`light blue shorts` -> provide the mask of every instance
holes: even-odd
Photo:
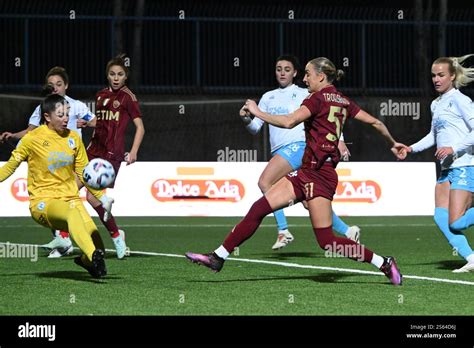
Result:
[[[295,142],[281,147],[271,154],[272,156],[279,155],[285,159],[291,166],[293,170],[298,170],[301,166],[305,148],[305,142]]]
[[[449,181],[451,185],[450,189],[456,189],[474,192],[474,166],[466,166],[464,167],[453,168],[441,171],[440,177],[438,178],[437,183],[443,183]]]

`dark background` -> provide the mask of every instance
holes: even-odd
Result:
[[[431,62],[439,56],[459,56],[473,52],[474,10],[462,1],[423,0],[407,1],[296,1],[156,1],[149,0],[71,1],[23,1],[3,0],[0,4],[0,37],[2,48],[0,55],[0,131],[19,131],[27,126],[29,116],[39,102],[38,97],[46,72],[53,66],[60,65],[67,69],[71,80],[68,95],[92,104],[96,92],[106,85],[105,64],[116,53],[125,52],[130,59],[131,71],[129,86],[138,95],[147,132],[139,154],[139,161],[215,161],[219,149],[257,149],[258,160],[268,160],[270,156],[266,130],[257,136],[250,136],[236,114],[246,98],[259,98],[265,91],[275,88],[274,67],[275,58],[284,53],[296,54],[303,64],[314,57],[326,56],[347,74],[337,86],[363,108],[385,122],[397,140],[410,144],[421,138],[429,131],[431,119],[429,105],[434,96],[430,76]],[[344,131],[354,161],[389,161],[395,159],[376,132],[354,121],[348,121]],[[381,103],[390,101],[420,103],[421,118],[416,120],[409,116],[380,116]],[[433,161],[433,150],[412,156],[409,160]],[[4,144],[0,149],[0,160],[8,159],[12,147]],[[130,125],[127,142],[131,144],[134,132]],[[91,130],[84,131],[84,140],[87,145]],[[466,88],[463,93],[474,96],[474,90]],[[472,57],[467,63],[474,64]]]

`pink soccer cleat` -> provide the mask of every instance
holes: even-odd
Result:
[[[384,257],[385,261],[383,265],[379,269],[389,278],[393,285],[402,285],[402,277],[403,277],[398,268],[395,259],[392,257]]]
[[[208,254],[198,254],[190,252],[187,252],[185,255],[187,259],[189,259],[191,262],[206,266],[216,273],[220,271],[222,268],[225,260],[216,255],[214,252],[212,252]]]

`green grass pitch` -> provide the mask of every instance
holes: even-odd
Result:
[[[226,262],[222,271],[215,274],[186,260],[183,256],[186,251],[207,252],[218,247],[239,218],[144,218],[118,217],[117,222],[126,231],[128,244],[133,254],[124,260],[117,260],[113,252],[107,252],[108,277],[101,280],[92,279],[88,273],[74,264],[72,256],[59,259],[46,259],[46,252],[39,250],[36,263],[27,258],[0,258],[0,315],[279,315],[472,315],[474,311],[474,274],[453,274],[450,270],[463,266],[464,260],[456,256],[430,217],[349,217],[345,219],[348,224],[358,224],[362,230],[362,243],[379,254],[395,256],[405,277],[403,286],[393,287],[384,276],[373,274],[358,274],[350,270],[376,271],[373,266],[341,258],[327,258],[316,243],[308,218],[289,218],[290,228],[296,240],[281,251],[272,251],[271,247],[277,237],[273,218],[266,218],[254,236],[240,247],[239,252]],[[50,241],[51,233],[28,218],[0,218],[0,242],[42,244]],[[113,249],[111,240],[100,222],[96,221],[107,248]],[[313,268],[300,268],[294,265],[316,266]],[[473,243],[472,230],[466,234]],[[430,279],[417,279],[409,276],[425,277]]]

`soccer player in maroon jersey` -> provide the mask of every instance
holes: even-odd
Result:
[[[126,63],[124,53],[110,60],[106,67],[106,74],[109,85],[96,94],[96,111],[97,123],[89,145],[86,150],[90,161],[94,158],[102,158],[108,160],[113,166],[117,176],[123,159],[129,165],[136,162],[138,153],[145,131],[137,98],[125,84],[129,74],[129,69]],[[94,208],[109,232],[115,245],[118,259],[124,258],[126,252],[125,235],[118,227],[113,216],[104,217],[106,212],[95,197],[87,191],[87,200]],[[128,153],[125,152],[125,132],[130,121],[132,121],[136,128],[132,146]]]
[[[292,128],[304,121],[306,137],[306,145],[302,168],[282,178],[266,192],[264,196],[255,202],[243,220],[235,226],[219,248],[208,254],[186,253],[186,257],[193,262],[204,265],[217,273],[222,269],[224,261],[234,249],[252,236],[265,216],[273,211],[301,201],[307,201],[311,221],[318,244],[326,251],[345,256],[355,260],[371,263],[383,272],[394,285],[402,285],[402,276],[393,257],[383,257],[347,238],[335,237],[332,231],[332,200],[336,190],[338,179],[335,168],[339,161],[338,141],[346,118],[350,117],[371,125],[384,136],[389,143],[394,154],[398,157],[405,145],[396,142],[382,122],[370,115],[338,91],[332,84],[343,76],[344,72],[336,69],[335,65],[327,58],[322,57],[311,60],[306,66],[304,79],[310,93],[299,108],[289,115],[272,115],[262,112],[253,100],[247,100],[245,109],[255,116],[270,124],[284,128]]]
[[[145,131],[138,102],[136,97],[125,84],[130,71],[125,63],[124,55],[119,55],[108,62],[106,68],[106,74],[109,86],[96,93],[96,115],[97,121],[91,141],[87,148],[88,159],[101,158],[108,160],[113,166],[117,177],[122,160],[126,161],[128,165],[136,162],[138,151],[144,136]],[[113,216],[103,208],[100,201],[87,191],[87,200],[98,214],[111,236],[117,252],[117,256],[120,260],[126,256],[125,232],[119,229]],[[132,147],[129,152],[125,154],[125,133],[130,119],[134,124],[136,129]]]

